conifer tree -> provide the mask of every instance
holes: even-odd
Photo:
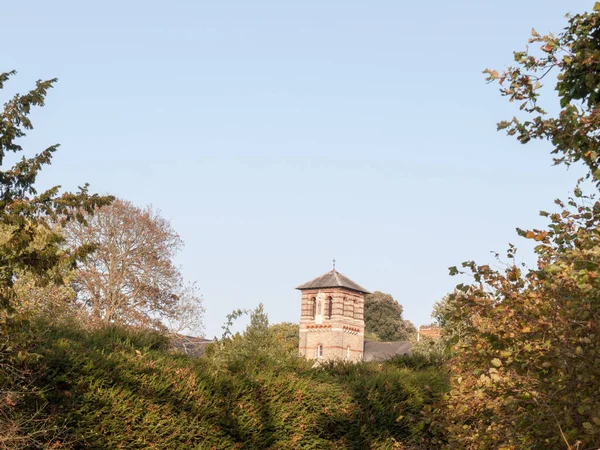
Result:
[[[32,156],[24,156],[11,166],[5,166],[8,154],[25,152],[19,141],[34,126],[29,118],[32,107],[44,107],[46,95],[58,79],[38,80],[34,88],[25,94],[17,94],[5,102],[0,114],[0,222],[4,237],[0,241],[0,309],[11,309],[15,298],[14,283],[18,273],[25,272],[33,274],[40,283],[62,282],[61,272],[56,269],[66,257],[73,262],[92,248],[82,248],[70,253],[63,253],[59,248],[63,238],[54,225],[72,220],[84,220],[81,211],[91,212],[98,206],[110,203],[113,198],[89,193],[87,183],[75,193],[67,192],[61,193],[59,184],[38,194],[35,184],[38,174],[44,166],[49,165],[59,145],[55,144]],[[16,72],[0,73],[0,91]],[[45,230],[41,239],[40,230]]]

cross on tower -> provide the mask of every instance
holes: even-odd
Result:
[[[334,257],[333,262],[333,270],[335,270],[335,265],[336,261]]]

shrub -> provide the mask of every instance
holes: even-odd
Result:
[[[519,231],[523,236],[537,242],[538,266],[527,271],[523,266],[510,265],[501,271],[470,262],[464,264],[474,275],[475,283],[469,287],[461,286],[465,294],[456,298],[456,315],[465,310],[471,312],[466,319],[462,314],[464,332],[454,347],[455,355],[450,364],[452,372],[452,389],[439,417],[449,431],[450,448],[486,449],[491,448],[516,448],[542,449],[581,445],[583,449],[597,445],[600,440],[600,305],[600,203],[588,203],[590,199],[582,199],[581,205],[571,199],[569,208],[558,202],[562,209],[560,213],[549,215],[551,222],[547,230]],[[507,255],[513,259],[515,250],[511,246]]]
[[[210,449],[253,448],[300,449],[355,448],[427,448],[435,438],[421,412],[425,406],[433,403],[446,388],[446,377],[437,369],[414,371],[393,363],[334,364],[313,368],[309,362],[294,356],[280,343],[282,351],[266,346],[254,354],[243,351],[238,358],[192,358],[165,350],[165,339],[159,334],[130,328],[112,327],[88,331],[74,325],[67,327],[32,323],[24,340],[29,342],[28,351],[33,357],[26,361],[15,362],[13,367],[36,374],[33,396],[17,399],[12,416],[29,417],[41,410],[47,428],[56,432],[41,435],[23,448],[46,448],[50,446],[102,448],[206,448]],[[235,344],[248,345],[260,336],[245,333],[227,342],[225,353],[232,355]]]

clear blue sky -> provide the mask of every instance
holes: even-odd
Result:
[[[564,14],[592,9],[593,0],[426,1],[308,1],[94,1],[7,1],[2,7],[2,70],[19,70],[3,94],[28,89],[37,78],[60,78],[45,107],[34,114],[36,129],[25,141],[31,152],[58,141],[63,145],[40,181],[45,185],[60,184],[69,189],[88,181],[92,189],[158,208],[187,243],[178,260],[188,280],[197,280],[205,299],[207,336],[218,335],[226,314],[236,308],[251,308],[263,302],[272,322],[298,321],[300,295],[294,287],[329,270],[335,256],[338,270],[369,289],[390,293],[405,307],[405,317],[417,324],[429,323],[432,304],[457,284],[446,268],[468,259],[489,262],[491,249],[502,251],[510,241],[528,249],[513,229],[540,226],[539,209],[551,209],[554,197],[566,197],[582,170],[552,167],[547,144],[522,145],[495,130],[495,123],[516,112],[480,74],[486,66],[500,69],[511,62],[512,51],[523,48],[533,25],[539,32],[560,31],[565,24]]]

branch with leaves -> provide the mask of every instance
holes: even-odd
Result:
[[[91,214],[96,208],[110,203],[113,198],[89,193],[87,184],[75,193],[59,193],[61,186],[55,186],[41,193],[37,192],[35,184],[40,171],[50,163],[59,146],[55,144],[30,157],[24,157],[9,168],[4,167],[6,154],[25,152],[19,141],[34,126],[28,117],[33,107],[44,107],[46,96],[57,80],[37,81],[35,88],[25,94],[17,94],[5,103],[0,115],[0,224],[8,235],[0,243],[0,309],[11,309],[16,298],[14,284],[20,273],[32,273],[40,285],[51,282],[63,283],[62,272],[58,268],[66,260],[72,265],[82,256],[89,252],[91,248],[79,248],[69,252],[61,251],[62,236],[55,226],[57,222],[65,223],[74,220],[83,220],[82,211]],[[0,91],[16,72],[0,73]],[[44,240],[39,239],[40,232],[44,234]]]
[[[525,117],[498,122],[498,130],[506,130],[508,135],[515,136],[522,144],[534,139],[546,140],[551,143],[554,163],[569,165],[576,162],[583,162],[589,169],[588,177],[593,178],[600,187],[600,108],[600,2],[596,2],[593,12],[568,16],[568,25],[557,37],[553,34],[541,35],[533,29],[529,41],[538,51],[527,50],[514,52],[514,64],[501,72],[486,68],[487,81],[499,83],[501,95],[518,104]],[[542,82],[549,79],[548,75],[555,74],[555,87],[559,100],[559,112],[553,117],[540,106],[540,97],[543,87]]]

